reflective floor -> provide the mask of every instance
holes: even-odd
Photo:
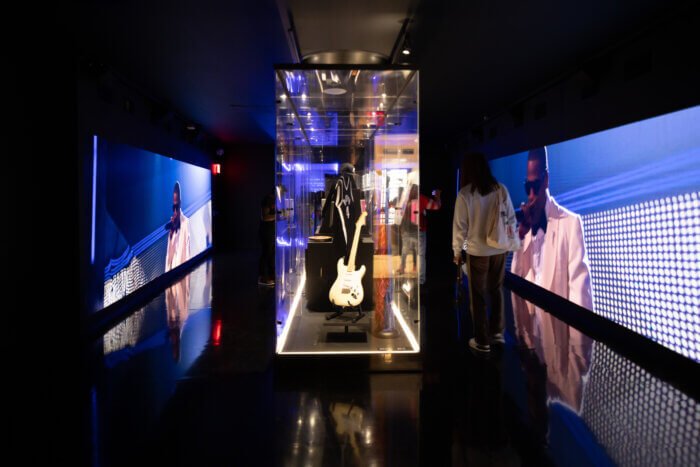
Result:
[[[456,313],[454,284],[431,282],[429,295],[421,302],[424,325],[422,337],[423,371],[374,373],[358,367],[325,365],[294,372],[273,363],[275,326],[273,289],[256,286],[255,256],[215,256],[106,333],[92,346],[91,389],[93,464],[120,465],[149,462],[158,465],[626,465],[700,465],[700,407],[697,401],[652,376],[639,366],[519,298],[508,295],[506,343],[486,358],[473,355],[465,348],[471,325],[463,301]],[[396,356],[376,356],[388,368]]]

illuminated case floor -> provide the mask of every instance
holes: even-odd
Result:
[[[355,311],[346,312],[339,316],[331,319],[325,319],[330,313],[308,311],[305,293],[300,297],[287,331],[282,333],[278,341],[278,354],[347,354],[394,353],[415,353],[419,352],[418,319],[418,295],[415,290],[417,280],[414,273],[395,280],[393,299],[390,312],[385,308],[381,314],[394,316],[393,326],[389,325],[380,330],[376,324],[377,314],[376,310],[363,310],[365,315],[354,323],[352,321],[357,315]],[[397,311],[400,309],[413,311],[415,318],[407,322],[405,316]],[[405,292],[412,289],[415,293]]]
[[[365,316],[355,323],[351,323],[355,313],[349,313],[331,320],[325,320],[325,313],[316,313],[305,310],[301,313],[296,315],[292,323],[286,343],[281,353],[299,353],[303,352],[318,353],[322,352],[335,353],[364,353],[372,351],[383,352],[413,352],[414,350],[406,334],[397,328],[397,337],[391,338],[383,338],[375,336],[371,331],[371,324],[374,317],[374,311],[366,312]],[[367,342],[352,342],[352,339],[359,339],[365,337]],[[333,342],[334,337],[340,341]]]

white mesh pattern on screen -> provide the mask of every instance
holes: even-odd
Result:
[[[103,303],[105,307],[113,303],[136,290],[136,289],[164,273],[165,267],[165,258],[167,247],[167,235],[164,235],[146,249],[137,257],[132,258],[129,265],[120,270],[111,278],[106,281],[104,285],[104,298]]]
[[[700,299],[698,293],[698,278],[700,259],[700,193],[693,192],[594,213],[583,216],[585,241],[591,270],[595,312],[695,360],[700,362]]]
[[[584,391],[582,415],[586,424],[591,430],[599,444],[604,447],[608,456],[617,464],[623,466],[700,465],[700,404],[691,397],[656,378],[632,362],[619,355],[600,342],[594,342],[591,367]]]

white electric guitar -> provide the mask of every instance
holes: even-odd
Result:
[[[338,275],[329,292],[329,300],[335,305],[345,307],[354,307],[362,303],[364,297],[364,293],[361,281],[366,271],[366,267],[362,265],[359,270],[355,270],[355,261],[361,228],[365,224],[365,220],[367,213],[363,211],[356,223],[355,232],[348,264],[345,265],[343,257],[339,258],[337,265]]]

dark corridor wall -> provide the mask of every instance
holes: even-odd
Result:
[[[689,45],[697,42],[697,32],[700,27],[700,7],[691,4],[690,8],[680,9],[678,14],[626,42],[578,64],[577,68],[549,83],[542,83],[543,88],[522,99],[506,109],[492,109],[491,118],[472,127],[463,134],[449,136],[450,146],[456,158],[469,151],[482,151],[490,158],[502,157],[536,147],[563,141],[700,104],[700,61]]]
[[[451,245],[452,233],[452,218],[456,196],[455,181],[456,174],[451,167],[450,155],[443,141],[432,144],[421,141],[420,154],[420,175],[421,193],[427,196],[432,196],[432,191],[437,189],[441,190],[442,205],[439,211],[427,211],[426,260],[426,272],[428,284],[433,280],[443,280],[453,276],[456,271],[451,265],[452,255]]]
[[[228,146],[222,161],[222,174],[213,178],[213,196],[216,201],[214,207],[214,232],[218,251],[255,250],[259,249],[258,232],[261,202],[264,196],[274,192],[275,150],[274,143],[268,144],[236,144]]]

